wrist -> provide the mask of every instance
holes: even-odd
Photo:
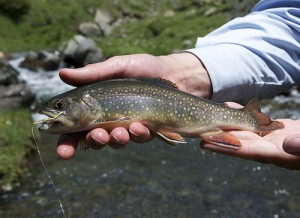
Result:
[[[210,78],[208,73],[201,61],[194,55],[190,53],[186,52],[176,54],[172,54],[165,56],[158,57],[165,63],[166,69],[165,71],[167,71],[164,78],[169,80],[177,84],[180,90],[197,96],[202,97],[209,99],[212,95],[212,86]]]

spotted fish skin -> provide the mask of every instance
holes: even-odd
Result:
[[[178,142],[185,142],[182,136],[193,137],[198,137],[218,145],[237,148],[241,146],[239,142],[223,130],[247,130],[261,133],[268,132],[278,129],[283,128],[283,124],[277,121],[273,121],[267,116],[261,113],[255,101],[250,102],[244,109],[236,109],[230,108],[225,104],[216,103],[178,90],[175,85],[170,82],[158,79],[148,78],[140,78],[138,79],[127,79],[109,80],[95,83],[80,87],[52,98],[39,107],[38,112],[53,117],[60,113],[61,115],[50,121],[45,122],[40,129],[43,131],[51,133],[67,133],[88,130],[99,127],[104,128],[109,131],[116,127],[121,126],[127,128],[133,122],[137,121],[142,123],[148,127],[152,132],[157,134],[163,140],[171,144]]]

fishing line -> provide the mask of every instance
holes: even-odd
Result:
[[[44,123],[48,121],[54,120],[58,117],[64,113],[65,112],[61,112],[56,115],[56,116],[44,119],[33,123],[33,125],[39,124],[40,123]]]
[[[53,187],[55,193],[61,209],[62,213],[64,217],[64,218],[68,218],[67,217],[65,213],[64,208],[62,204],[62,202],[60,198],[56,187],[46,167],[43,160],[39,147],[34,134],[34,125],[40,122],[35,122],[34,124],[33,122],[32,129],[32,134],[33,140],[36,146],[39,156],[41,162],[47,176],[48,177],[52,187]]]

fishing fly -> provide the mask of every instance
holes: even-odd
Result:
[[[55,117],[49,118],[44,119],[33,123],[32,128],[32,134],[33,140],[35,144],[41,162],[47,176],[49,180],[51,185],[53,188],[60,206],[62,213],[65,218],[67,217],[65,213],[65,211],[61,200],[56,187],[46,167],[41,154],[36,138],[34,134],[34,125],[41,123],[43,124],[44,123],[48,121],[54,120],[62,114],[64,113],[62,112],[58,114]]]

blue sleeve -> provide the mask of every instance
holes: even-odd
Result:
[[[208,71],[212,82],[213,90],[212,100],[221,102],[228,101],[233,101],[245,103],[254,98],[264,98],[271,97],[279,93],[287,90],[296,85],[300,85],[300,0],[265,0],[259,2],[253,9],[251,13],[244,17],[234,19],[206,36],[198,39],[195,48],[187,51],[194,54],[201,60]]]

